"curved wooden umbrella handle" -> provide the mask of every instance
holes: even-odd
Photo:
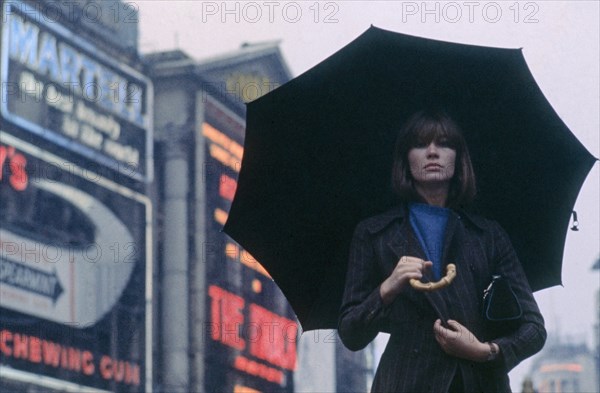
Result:
[[[428,291],[428,292],[436,290],[443,288],[447,286],[452,282],[456,275],[456,266],[453,264],[448,264],[446,268],[446,276],[442,277],[438,282],[432,282],[424,283],[414,278],[409,281],[411,286],[415,289],[421,291]]]

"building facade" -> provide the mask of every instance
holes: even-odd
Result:
[[[152,87],[137,52],[137,25],[123,18],[137,18],[123,2],[0,1],[2,15],[0,76],[1,82],[0,123],[0,352],[0,391],[100,391],[143,392],[152,388],[152,333],[150,298],[152,259],[152,204],[147,195],[147,185],[153,178],[152,147]]]
[[[158,390],[187,392],[219,391],[236,392],[269,391],[292,392],[296,355],[297,325],[287,302],[267,273],[254,259],[221,231],[234,195],[243,152],[245,96],[258,93],[267,77],[281,85],[290,78],[276,46],[246,47],[233,55],[200,64],[179,51],[151,55],[146,58],[155,88],[156,178],[154,193],[157,208],[158,258],[156,305],[158,312],[157,360],[160,365],[156,375]]]
[[[546,347],[537,355],[531,368],[530,375],[525,382],[537,393],[593,392],[598,391],[600,386],[600,338],[599,334],[600,318],[600,291],[598,291],[594,300],[596,320],[593,327],[593,339],[591,351],[586,344],[563,343],[559,341],[547,343]],[[592,265],[591,270],[600,270],[600,258]]]
[[[598,390],[598,383],[595,357],[585,344],[551,343],[536,357],[531,369],[531,381],[536,392],[541,393],[589,392],[594,392]]]

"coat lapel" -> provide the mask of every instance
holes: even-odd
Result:
[[[476,274],[487,276],[486,269],[487,262],[482,258],[472,258],[469,253],[473,252],[473,245],[465,243],[467,238],[465,225],[461,225],[461,220],[458,215],[453,215],[452,220],[453,224],[449,246],[444,255],[445,261],[456,264],[457,274],[453,282],[445,291],[444,297],[451,310],[451,318],[465,324],[473,322],[468,319],[480,312],[480,300],[483,292],[483,288],[478,288],[476,281]]]
[[[425,253],[413,232],[408,219],[404,219],[393,224],[393,229],[390,231],[388,245],[396,257],[396,262],[403,256],[412,256],[427,260]],[[439,291],[429,292],[418,292],[412,289],[407,294],[413,297],[419,296],[422,293],[435,311],[438,317],[445,323],[449,318],[449,314],[447,304]],[[445,261],[446,256],[449,251],[453,233],[456,226],[456,220],[449,219],[448,225],[444,242],[443,257],[442,261]],[[425,281],[432,279],[430,275],[425,275]]]

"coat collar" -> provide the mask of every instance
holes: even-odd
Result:
[[[387,227],[396,220],[401,221],[407,216],[407,204],[401,203],[393,208],[370,219],[367,225],[367,230],[372,234],[378,233]],[[463,209],[452,209],[452,213],[456,214],[458,219],[463,219],[474,227],[482,231],[487,227],[486,219]]]
[[[366,228],[372,234],[376,234],[391,226],[396,223],[388,234],[389,238],[388,245],[397,257],[401,257],[403,253],[407,251],[406,241],[416,244],[417,240],[413,238],[412,232],[408,228],[409,224],[405,219],[409,213],[405,204],[401,204],[383,213],[368,220]],[[484,230],[487,225],[485,219],[479,216],[460,210],[453,210],[446,231],[443,254],[445,260],[448,257],[454,236],[459,229],[459,222],[469,225],[479,230]],[[450,315],[447,302],[444,296],[438,291],[433,292],[424,292],[423,294],[435,311],[438,317],[443,321],[447,321]],[[415,256],[425,259],[424,253],[419,245],[412,249]],[[410,240],[407,240],[406,235],[407,233]],[[401,236],[403,231],[406,236]]]

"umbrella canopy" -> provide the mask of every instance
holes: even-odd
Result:
[[[539,89],[519,49],[501,49],[451,43],[404,35],[372,27],[347,46],[305,73],[248,105],[245,150],[237,190],[224,231],[248,251],[268,270],[291,304],[305,330],[336,327],[344,284],[350,240],[356,224],[363,219],[386,210],[398,202],[391,191],[391,172],[394,144],[399,127],[412,113],[425,108],[442,107],[462,126],[477,177],[478,193],[475,208],[486,217],[497,220],[508,233],[534,290],[560,284],[564,243],[572,209],[581,186],[595,160],[560,119]]]

